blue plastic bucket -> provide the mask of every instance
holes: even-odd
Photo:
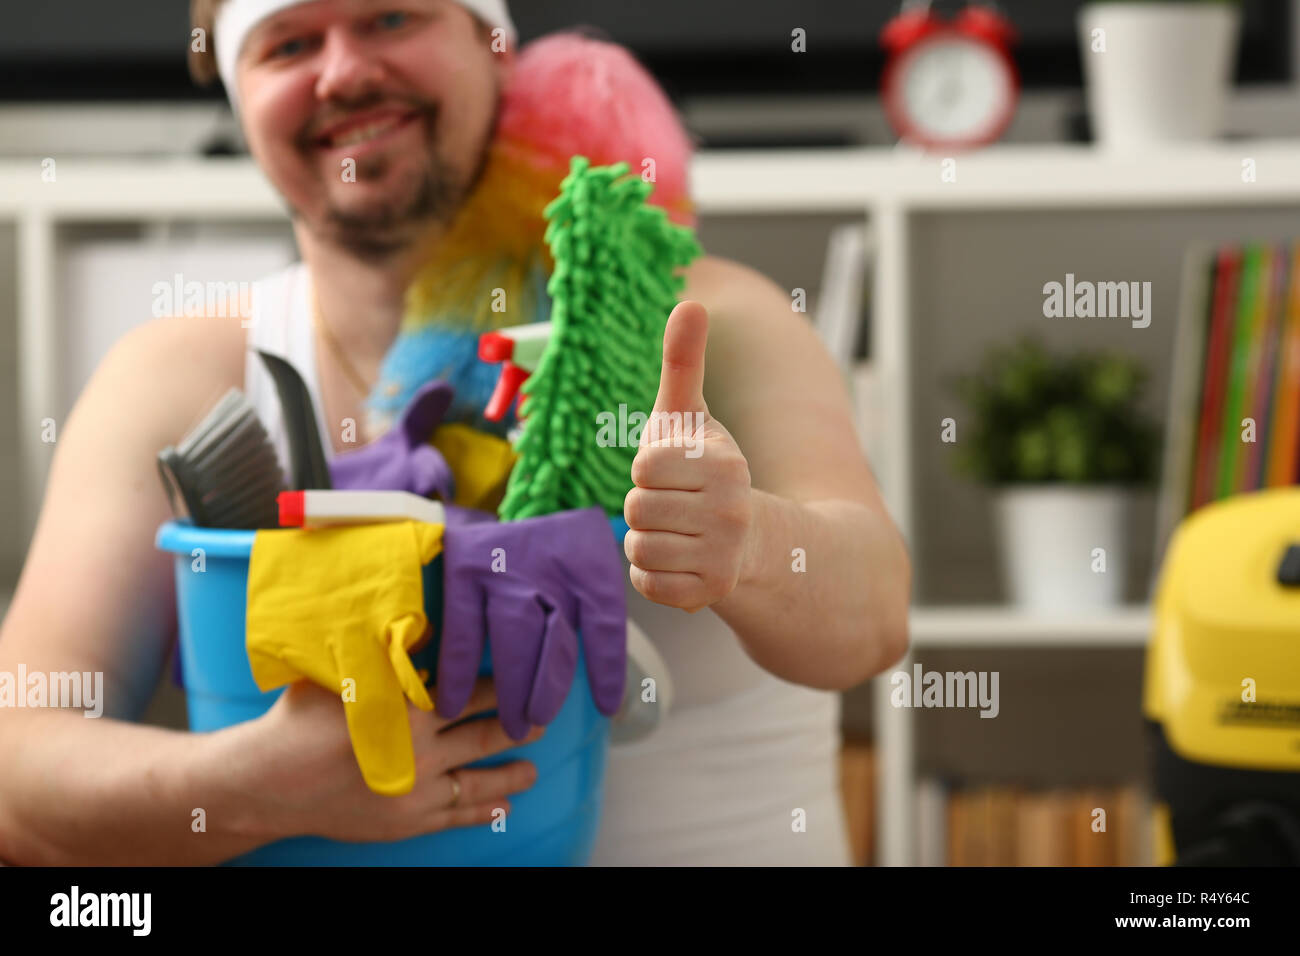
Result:
[[[534,763],[539,774],[533,787],[510,797],[511,808],[504,831],[493,831],[491,825],[452,829],[389,843],[343,843],[314,836],[274,842],[229,862],[236,865],[388,865],[400,866],[487,865],[583,865],[591,855],[600,815],[610,721],[597,712],[588,687],[585,664],[580,655],[577,675],[562,709],[541,739],[470,766],[491,766],[522,758]],[[160,549],[174,554],[181,659],[190,728],[194,731],[212,731],[256,718],[267,711],[282,691],[261,692],[253,679],[245,646],[246,588],[254,532],[199,528],[178,521],[161,526],[155,542]],[[435,624],[441,620],[442,556],[424,568],[426,614]],[[436,670],[437,626],[434,641],[414,657],[417,666]],[[620,540],[627,527],[620,519],[610,521]],[[479,673],[491,674],[490,656],[486,651]]]

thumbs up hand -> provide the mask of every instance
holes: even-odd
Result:
[[[626,495],[624,517],[631,529],[624,540],[632,584],[646,599],[693,612],[722,600],[736,587],[752,544],[753,514],[751,481],[747,460],[726,428],[710,416],[703,394],[704,363],[708,332],[708,313],[698,302],[684,301],[675,306],[665,329],[660,387],[652,414],[643,429],[631,472],[634,488]]]

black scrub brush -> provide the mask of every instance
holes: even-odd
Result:
[[[246,396],[239,389],[231,389],[178,445],[165,448],[158,455],[159,470],[174,511],[179,517],[190,519],[196,526],[235,529],[278,528],[277,494],[286,487],[279,463],[267,432]]]

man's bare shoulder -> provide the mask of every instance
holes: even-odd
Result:
[[[816,342],[807,316],[794,307],[795,302],[790,293],[761,272],[735,261],[715,256],[700,257],[684,273],[686,284],[680,298],[698,301],[708,310],[710,318],[710,344],[726,345],[725,351],[738,357],[749,355],[753,348],[765,342],[778,353],[788,348],[806,349]]]
[[[155,436],[178,437],[229,388],[243,386],[246,331],[237,318],[171,317],[152,320],[136,328],[120,339],[101,363],[78,402],[78,412],[95,417],[106,414],[133,418]]]
[[[180,353],[188,357],[207,356],[210,362],[223,366],[226,372],[240,367],[242,377],[242,358],[248,331],[237,317],[174,316],[154,319],[133,329],[119,341],[115,349],[121,349],[127,357],[149,362],[170,354]]]
[[[771,279],[754,269],[739,262],[718,256],[707,255],[699,258],[683,272],[686,284],[681,298],[699,301],[712,311],[727,312],[747,310],[735,307],[745,304],[785,302],[787,298],[782,291]]]
[[[791,294],[758,270],[736,261],[717,256],[703,256],[684,271],[685,285],[680,298],[698,301],[708,310],[710,318],[710,342],[726,343],[728,351],[752,345],[756,335],[777,344],[791,337],[802,342],[810,339],[810,326],[805,316],[793,308]]]
[[[815,382],[838,382],[838,371],[818,340],[807,315],[797,309],[790,293],[756,270],[735,261],[709,255],[698,260],[685,272],[686,285],[680,297],[701,302],[709,312],[708,356],[705,391],[711,410],[738,417],[738,407],[758,408],[776,396],[795,388],[807,392]]]

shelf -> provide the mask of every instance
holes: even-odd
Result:
[[[964,211],[1096,207],[1242,206],[1300,202],[1300,141],[1261,141],[1183,146],[1129,155],[1106,152],[1087,146],[1001,146],[955,156],[955,182],[943,180],[943,157],[899,149],[702,153],[693,168],[694,185],[706,212],[792,206],[823,209],[852,203],[948,213]],[[1255,182],[1243,182],[1243,159],[1254,160]]]
[[[1003,145],[956,156],[956,182],[943,181],[940,156],[894,148],[704,151],[694,157],[691,175],[699,209],[703,214],[856,211],[887,206],[947,212],[1108,206],[1242,206],[1300,202],[1300,141],[1257,141],[1180,146],[1131,156],[1103,152],[1092,147]],[[227,219],[282,219],[285,214],[281,202],[250,158],[59,159],[56,183],[42,182],[40,159],[0,161],[0,216],[35,211],[66,221],[124,220],[197,216]],[[1255,161],[1256,182],[1242,182],[1242,161],[1248,158]]]
[[[162,218],[283,219],[286,215],[281,201],[251,158],[157,158],[153,159],[59,160],[55,183],[42,182],[40,160],[0,160],[0,216],[39,212],[56,221],[143,221]],[[863,211],[870,199],[862,164],[871,162],[872,150],[813,150],[788,153],[748,152],[700,153],[692,166],[693,191],[700,212],[772,212]]]
[[[0,214],[34,212],[63,221],[147,221],[151,219],[200,217],[221,219],[282,220],[287,217],[281,201],[251,159],[153,159],[58,160],[55,183],[42,182],[40,160],[0,162]]]
[[[990,648],[1023,647],[1042,648],[1145,647],[1151,631],[1151,611],[1148,605],[1129,605],[1111,609],[1055,615],[1025,611],[1002,605],[968,605],[962,606],[913,608],[910,618],[912,650],[930,648]]]

